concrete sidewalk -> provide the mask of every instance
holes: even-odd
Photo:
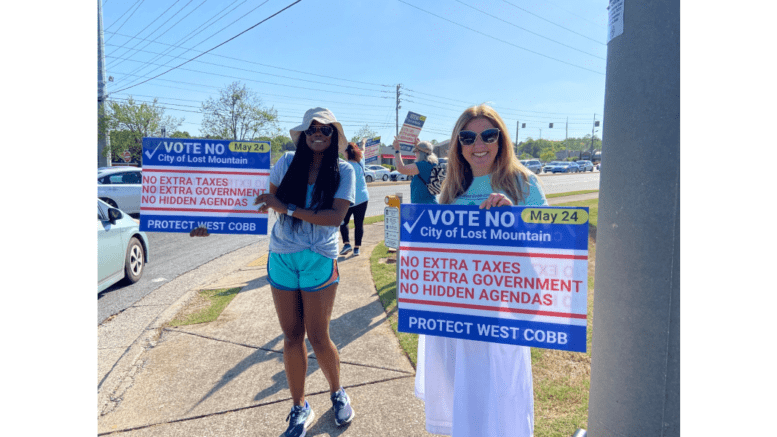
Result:
[[[113,364],[116,370],[98,392],[98,435],[135,436],[280,436],[286,428],[285,420],[291,405],[282,358],[282,332],[278,323],[266,274],[266,246],[242,250],[240,267],[222,265],[223,275],[213,274],[205,284],[199,283],[159,315],[145,329],[146,333],[133,343],[133,352]],[[341,277],[331,323],[331,337],[341,355],[341,382],[351,397],[356,415],[352,423],[341,428],[335,427],[327,382],[318,366],[311,346],[307,342],[309,357],[306,396],[316,414],[315,424],[307,431],[310,436],[337,436],[343,434],[358,436],[425,436],[423,403],[414,396],[414,370],[390,326],[371,279],[369,259],[374,247],[384,239],[383,223],[365,226],[361,256],[340,257],[338,265]],[[201,289],[243,288],[215,322],[171,328],[164,327]],[[599,197],[597,193],[548,199],[551,205]]]
[[[238,287],[243,288],[216,321],[204,324],[162,329],[161,336],[140,355],[120,385],[99,412],[98,431],[100,435],[145,436],[244,435],[277,437],[283,433],[291,403],[282,360],[282,337],[266,276],[266,253],[257,253],[242,268],[202,288],[211,289]],[[375,435],[396,436],[430,435],[424,430],[424,404],[414,396],[414,370],[390,327],[370,277],[369,257],[373,249],[384,237],[383,224],[366,225],[361,256],[340,257],[339,264],[341,278],[331,322],[331,336],[340,353],[342,383],[351,397],[356,416],[351,424],[341,428],[334,426],[328,384],[318,366],[309,342],[309,366],[306,388],[307,399],[316,413],[316,421],[308,432],[309,436],[346,434],[357,436]]]

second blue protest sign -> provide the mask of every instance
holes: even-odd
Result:
[[[586,351],[588,208],[534,207],[500,207],[487,210],[472,206],[408,204],[402,206],[400,226],[400,255],[398,263],[398,284],[399,330],[404,332],[581,352]]]

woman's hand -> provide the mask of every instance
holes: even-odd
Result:
[[[205,237],[209,236],[209,232],[205,226],[200,226],[190,231],[190,237]]]
[[[394,137],[394,140],[392,145],[395,150],[398,151],[400,150],[399,139],[398,141],[397,137]]]
[[[491,207],[506,206],[512,206],[513,204],[511,200],[503,194],[499,193],[491,193],[487,199],[478,207],[481,209],[490,209]]]
[[[271,208],[277,212],[281,214],[285,214],[287,209],[287,205],[283,203],[273,194],[268,192],[263,194],[258,195],[254,201],[254,205],[260,205],[258,209],[259,213],[266,213]]]

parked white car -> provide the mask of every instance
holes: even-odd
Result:
[[[364,172],[365,181],[369,183],[370,182],[374,182],[372,181],[376,180],[376,174],[375,172],[371,170],[365,169]]]
[[[378,165],[366,165],[366,170],[371,170],[375,172],[375,179],[385,181],[389,180],[390,176],[390,171],[386,168],[382,166]]]
[[[98,199],[97,235],[98,239],[98,293],[123,279],[126,284],[132,284],[140,280],[145,266],[148,261],[149,241],[145,233],[140,231],[137,223],[130,216]]]
[[[140,212],[142,173],[141,168],[131,167],[114,167],[107,169],[99,170],[97,182],[98,184],[98,198],[112,207],[117,208],[128,214],[136,214]]]

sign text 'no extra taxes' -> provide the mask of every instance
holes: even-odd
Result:
[[[399,276],[398,285],[399,331],[445,337],[581,352],[586,352],[588,209],[580,207],[502,207],[481,210],[477,206],[408,204],[401,207]]]
[[[267,191],[269,185],[270,143],[221,140],[164,138],[143,138],[143,168],[140,216],[140,230],[148,232],[187,232],[204,225],[210,233],[233,234],[267,234],[267,214],[258,212],[253,203],[256,196]]]

